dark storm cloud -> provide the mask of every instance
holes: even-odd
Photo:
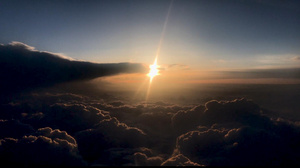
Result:
[[[35,87],[48,86],[59,83],[77,80],[86,80],[98,77],[118,74],[121,73],[131,73],[144,72],[145,68],[141,64],[125,63],[106,64],[102,64],[80,61],[76,61],[60,55],[48,52],[38,51],[34,49],[35,48],[19,42],[13,42],[7,45],[0,44],[0,65],[1,93],[7,93]]]
[[[49,165],[56,166],[60,165],[71,166],[80,165],[82,166],[86,164],[78,153],[78,150],[76,142],[74,138],[63,131],[57,130],[59,129],[53,130],[48,127],[44,128],[41,128],[33,135],[24,136],[19,139],[9,138],[5,138],[0,140],[0,149],[1,163],[6,165],[13,166],[45,166]]]

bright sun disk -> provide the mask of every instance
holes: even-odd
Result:
[[[150,77],[150,82],[152,82],[152,80],[155,76],[159,75],[159,68],[158,70],[159,66],[158,64],[157,66],[157,58],[156,58],[153,64],[149,66],[150,70],[150,72],[146,75]]]

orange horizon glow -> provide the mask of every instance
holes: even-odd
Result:
[[[300,84],[300,79],[288,78],[258,78],[247,78],[245,75],[245,78],[241,77],[229,76],[231,77],[222,76],[222,74],[218,74],[218,72],[210,71],[185,70],[164,69],[163,73],[164,75],[157,79],[154,85],[164,87],[162,86],[166,85],[170,86],[170,84],[174,85],[191,84],[220,84],[224,83],[233,84]],[[150,83],[148,79],[145,79],[145,74],[124,74],[107,77],[105,77],[105,81],[112,83],[119,84],[123,83],[132,84],[140,84],[149,82],[149,84],[153,85],[153,80],[156,75],[161,75],[159,69],[161,66],[157,65],[157,61],[154,61],[154,63],[148,67],[151,69],[147,75],[150,79]]]

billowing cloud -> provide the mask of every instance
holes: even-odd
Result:
[[[105,114],[100,110],[96,108],[90,106],[86,106],[82,104],[61,104],[57,103],[52,105],[48,108],[43,111],[41,115],[37,116],[36,117],[36,113],[29,115],[25,118],[26,122],[30,123],[34,122],[36,127],[49,126],[62,129],[72,134],[76,132],[90,128],[97,124],[104,119],[110,118],[110,116]]]
[[[259,166],[276,165],[300,165],[299,159],[300,123],[278,118],[274,114],[270,118],[271,111],[266,114],[264,108],[250,100],[243,98],[224,101],[211,100],[203,104],[177,105],[161,101],[144,103],[140,102],[135,104],[125,99],[120,98],[104,99],[103,96],[90,97],[73,93],[57,92],[53,89],[46,92],[37,92],[20,97],[7,104],[0,104],[0,144],[0,155],[5,159],[5,163],[13,165],[59,165],[126,166],[184,166],[244,166],[255,165]],[[40,161],[34,158],[40,156]]]
[[[213,166],[250,166],[283,165],[299,165],[299,161],[296,159],[299,157],[297,143],[299,135],[299,127],[295,128],[284,124],[280,126],[273,125],[273,129],[263,128],[257,128],[248,126],[231,129],[209,129],[205,131],[192,131],[178,137],[175,151],[178,153],[184,154],[192,160],[201,164]],[[285,131],[291,134],[289,136],[285,136]]]
[[[168,159],[164,162],[163,162],[161,166],[202,166],[197,163],[195,163],[191,161],[190,160],[190,159],[181,154],[177,154],[179,155],[176,155]]]
[[[203,105],[199,105],[189,110],[181,110],[172,116],[172,124],[176,131],[181,133],[185,132],[194,128],[200,124],[200,120],[203,115],[205,108]]]
[[[81,155],[87,160],[92,161],[98,159],[103,155],[103,151],[112,148],[134,148],[141,147],[146,144],[146,135],[143,131],[139,129],[134,127],[130,127],[123,123],[120,123],[117,119],[113,117],[113,118],[103,120],[93,128],[78,132],[75,136],[76,137]]]
[[[160,166],[162,164],[163,160],[164,159],[158,156],[149,157],[145,154],[140,152],[138,152],[134,154],[136,166]]]
[[[238,99],[231,101],[213,101],[207,102],[201,116],[193,115],[199,119],[199,123],[193,123],[198,127],[187,127],[188,131],[177,138],[174,154],[183,154],[192,161],[200,164],[212,166],[242,166],[291,165],[299,165],[300,163],[297,159],[299,155],[297,151],[300,145],[296,146],[299,140],[300,130],[299,124],[287,121],[271,119],[263,114],[259,106],[250,101],[243,99]],[[184,120],[192,112],[188,111],[187,113],[177,113],[175,117],[181,115]]]
[[[1,160],[2,164],[13,166],[45,166],[49,165],[56,166],[83,166],[87,164],[81,157],[78,152],[77,144],[74,138],[69,135],[65,132],[57,129],[53,131],[50,127],[38,129],[38,130],[34,135],[23,136],[21,139],[8,138],[0,139],[0,152]]]
[[[195,107],[189,110],[185,111],[178,111],[172,118],[172,124],[177,130],[182,132],[193,129],[200,125],[207,126],[211,126],[214,124],[218,124],[227,125],[227,127],[231,127],[243,125],[259,126],[269,122],[268,117],[262,116],[260,112],[261,110],[259,106],[253,102],[249,100],[241,98],[243,99],[238,99],[231,101],[219,101],[213,100],[206,103],[205,106],[201,105]]]
[[[34,131],[33,127],[28,124],[21,123],[20,121],[16,120],[0,120],[0,139],[8,137],[15,138],[20,138],[26,135],[33,133]]]
[[[127,63],[103,64],[72,60],[67,57],[49,52],[35,50],[34,47],[29,46],[20,42],[13,42],[7,45],[0,45],[0,65],[1,93],[8,93],[35,87],[48,86],[59,83],[77,80],[85,80],[103,76],[113,75],[121,73],[136,73],[145,71],[145,67],[141,64]]]

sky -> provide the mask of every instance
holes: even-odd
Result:
[[[211,166],[300,166],[300,103],[300,1],[292,0],[131,0],[33,0],[0,0],[0,164],[14,166]]]
[[[72,1],[48,1],[44,0],[36,1],[14,1],[0,0],[0,43],[5,44],[16,41],[32,46],[41,51],[47,51],[55,53],[60,53],[78,60],[82,60],[103,63],[132,62],[149,64],[153,62],[159,48],[158,64],[170,65],[175,64],[184,65],[197,70],[215,70],[269,68],[284,68],[299,67],[300,53],[300,5],[298,1],[291,1],[230,0],[226,1],[214,0],[210,1],[176,0],[172,1],[166,0],[137,1],[131,0],[115,1],[117,0],[85,1],[76,0]],[[167,16],[170,7],[169,16]]]

